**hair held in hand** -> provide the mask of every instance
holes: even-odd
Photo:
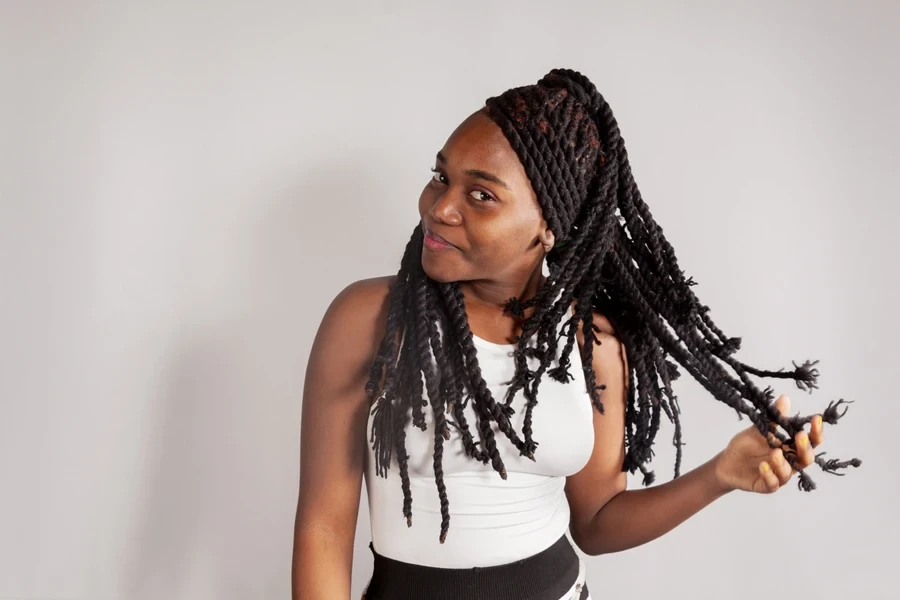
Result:
[[[748,417],[764,437],[773,432],[791,465],[797,464],[794,437],[813,416],[783,417],[775,407],[773,387],[759,388],[753,378],[792,379],[800,389],[811,393],[817,386],[817,361],[793,362],[793,369],[768,370],[751,366],[737,358],[742,338],[726,336],[694,291],[696,284],[679,266],[674,250],[653,218],[636,185],[623,138],[609,105],[591,82],[576,70],[553,69],[535,84],[514,88],[486,100],[485,113],[499,125],[524,167],[557,242],[546,258],[549,277],[533,298],[510,298],[505,309],[520,318],[532,307],[514,351],[515,375],[504,398],[493,398],[480,370],[460,285],[430,280],[421,267],[423,231],[417,224],[409,240],[390,294],[386,333],[371,367],[367,390],[374,416],[371,437],[378,475],[386,476],[395,451],[404,498],[402,513],[411,527],[413,514],[405,439],[409,423],[425,431],[424,409],[434,411],[434,470],[442,515],[440,539],[443,543],[450,526],[450,505],[443,479],[442,454],[452,426],[459,430],[466,455],[490,466],[505,479],[507,473],[496,446],[501,443],[512,443],[522,455],[538,461],[541,454],[531,428],[541,382],[546,377],[565,383],[583,377],[596,410],[603,414],[603,381],[597,381],[591,361],[598,331],[592,321],[594,308],[609,318],[629,357],[624,470],[643,473],[643,485],[652,485],[655,475],[649,466],[662,414],[674,425],[675,477],[679,477],[682,458],[681,409],[671,384],[684,371],[699,382],[712,397],[734,409],[740,419]],[[524,427],[519,433],[510,426],[511,399],[521,392],[527,400]],[[841,475],[840,470],[861,464],[859,460],[825,459],[822,452],[814,461],[827,473]],[[847,401],[839,398],[822,411],[823,421],[834,426],[847,411]],[[578,349],[576,327],[583,329],[582,374],[570,374],[569,356]],[[799,467],[798,486],[807,492],[815,488],[814,480]],[[469,424],[462,411],[471,401],[477,420]]]

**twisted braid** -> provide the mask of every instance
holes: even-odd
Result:
[[[682,453],[681,410],[672,386],[683,368],[715,398],[733,409],[741,420],[746,415],[764,436],[770,433],[784,446],[786,459],[796,468],[798,463],[793,438],[813,416],[783,417],[775,407],[772,387],[760,390],[749,376],[795,380],[799,389],[810,392],[817,387],[817,361],[807,361],[790,371],[757,369],[734,358],[742,338],[728,336],[718,327],[691,288],[697,285],[679,266],[674,250],[653,218],[636,184],[619,126],[607,101],[584,75],[570,69],[553,69],[535,84],[514,88],[486,100],[483,110],[500,128],[521,162],[557,243],[547,256],[548,278],[531,299],[509,298],[504,309],[524,320],[512,354],[516,370],[502,403],[494,399],[482,375],[466,311],[465,298],[458,283],[437,283],[424,274],[420,260],[423,242],[421,223],[414,228],[390,294],[386,333],[373,360],[366,389],[373,407],[372,443],[376,458],[376,474],[386,477],[393,448],[397,453],[404,500],[403,513],[410,527],[412,516],[405,429],[409,422],[426,430],[423,407],[430,403],[434,417],[434,471],[441,507],[440,542],[445,542],[450,520],[449,503],[442,467],[443,448],[452,426],[459,431],[466,454],[507,477],[492,423],[522,454],[534,460],[538,442],[532,438],[533,413],[543,375],[564,383],[574,379],[569,369],[579,323],[585,340],[581,350],[583,376],[594,407],[603,414],[604,383],[598,383],[592,360],[594,347],[600,343],[592,314],[595,309],[610,320],[629,357],[630,382],[626,391],[624,472],[642,471],[644,485],[653,484],[652,447],[664,413],[674,425],[675,477],[680,476]],[[521,391],[527,400],[522,436],[511,428],[512,399]],[[823,460],[820,453],[815,462],[827,473],[862,464],[857,460]],[[833,425],[847,412],[842,398],[826,407],[822,420]],[[462,411],[471,400],[476,418],[477,442]],[[799,488],[809,491],[816,485],[800,468]],[[557,365],[551,365],[562,342]],[[565,317],[574,300],[574,315]],[[533,368],[527,359],[538,359]]]

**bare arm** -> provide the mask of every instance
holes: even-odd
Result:
[[[675,479],[660,485],[642,489],[623,491],[609,500],[587,525],[579,545],[587,554],[594,555],[616,552],[639,546],[664,535],[714,501],[728,492],[717,484],[714,474],[716,457]]]
[[[350,597],[354,538],[358,517],[366,447],[366,426],[369,406],[364,390],[372,359],[383,334],[390,277],[360,281],[349,286],[336,297],[326,312],[315,338],[307,367],[302,406],[300,484],[295,525],[292,570],[292,599],[297,600],[345,600]]]
[[[593,555],[622,551],[646,543],[663,535],[727,492],[715,478],[715,465],[718,455],[703,465],[665,484],[638,490],[626,490],[626,475],[621,469],[624,458],[625,405],[628,382],[628,363],[624,345],[617,339],[609,321],[595,311],[594,318],[601,332],[598,336],[602,344],[594,347],[593,365],[598,382],[607,386],[602,396],[605,412],[602,416],[594,409],[595,447],[591,458],[582,470],[567,479],[566,490],[571,510],[570,530],[574,541],[586,554]],[[584,343],[579,330],[579,344]]]

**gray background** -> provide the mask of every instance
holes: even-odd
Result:
[[[297,490],[301,390],[308,351],[320,318],[333,296],[353,279],[394,273],[416,215],[416,201],[436,152],[456,125],[492,94],[535,81],[552,67],[573,67],[593,79],[618,115],[639,187],[714,319],[728,334],[744,337],[739,359],[764,368],[791,368],[791,360],[820,359],[820,389],[810,397],[788,383],[772,381],[805,415],[840,397],[857,401],[839,427],[826,429],[827,456],[863,458],[865,465],[840,479],[812,469],[819,490],[803,495],[793,483],[773,496],[732,493],[659,540],[627,552],[587,559],[594,598],[752,598],[772,594],[826,599],[898,597],[897,422],[897,270],[900,13],[897,2],[560,2],[369,2],[1,2],[0,7],[0,517],[0,599],[288,598],[292,529]],[[684,412],[685,470],[704,462],[748,423],[684,378],[676,386]],[[365,496],[358,528],[353,590],[358,595],[372,570]],[[660,484],[672,476],[671,426],[663,422],[655,464]]]

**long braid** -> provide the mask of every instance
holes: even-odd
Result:
[[[376,474],[386,477],[392,448],[397,451],[407,524],[412,517],[404,428],[410,423],[426,429],[422,408],[430,404],[434,416],[434,472],[441,504],[441,542],[445,541],[451,519],[442,465],[443,448],[452,426],[458,430],[467,456],[489,465],[506,479],[493,424],[521,453],[535,461],[538,442],[532,438],[532,419],[543,375],[565,384],[575,378],[568,370],[579,326],[583,334],[582,374],[594,408],[604,414],[602,394],[606,387],[593,370],[593,350],[600,341],[592,313],[595,309],[609,319],[628,354],[631,385],[626,388],[624,472],[643,472],[643,485],[653,484],[656,474],[649,468],[663,413],[674,425],[675,477],[680,476],[682,453],[681,410],[672,386],[683,368],[713,396],[780,443],[791,466],[798,467],[794,438],[812,416],[783,417],[775,407],[772,387],[760,390],[750,376],[795,380],[800,389],[812,393],[818,379],[817,361],[807,361],[791,370],[763,370],[735,359],[742,338],[726,336],[691,288],[698,284],[680,268],[674,250],[653,218],[637,187],[618,124],[606,100],[585,76],[570,69],[553,69],[534,85],[518,87],[487,99],[483,111],[499,126],[521,162],[557,243],[547,256],[548,278],[531,299],[509,298],[504,309],[523,320],[513,355],[515,372],[502,402],[494,399],[482,375],[459,283],[436,283],[423,272],[420,258],[424,239],[420,224],[415,227],[391,291],[385,336],[374,359],[367,388],[374,415],[371,439],[377,460]],[[512,401],[520,391],[527,400],[522,437],[511,427]],[[820,453],[815,462],[828,474],[862,463],[858,460],[822,459]],[[823,410],[823,420],[833,425],[847,412],[842,398]],[[471,402],[477,420],[470,429],[462,410]],[[816,486],[802,469],[797,484],[805,491]]]
[[[476,447],[479,442],[475,442],[463,411],[469,401],[462,398],[467,394],[462,376],[466,372],[459,353],[449,352],[445,355],[436,325],[437,322],[444,322],[443,314],[438,307],[434,293],[428,293],[427,298],[429,317],[429,333],[436,361],[442,370],[441,380],[447,384],[442,390],[448,397],[446,413],[452,413],[456,417],[457,422],[448,419],[447,423],[460,431],[463,445],[467,454],[486,464],[489,459],[485,453]]]
[[[498,423],[498,427],[523,454],[528,455],[523,443],[513,429],[509,420],[511,412],[496,403],[482,375],[478,361],[472,335],[465,310],[465,299],[457,283],[440,284],[441,293],[448,308],[448,316],[457,340],[472,391],[474,406],[479,417],[479,429],[484,441],[484,450],[488,455],[494,469],[505,480],[508,474],[496,446],[496,439],[490,424],[491,419]]]
[[[397,409],[394,413],[393,431],[401,480],[401,487],[404,499],[403,506],[403,514],[406,519],[408,527],[412,525],[412,501],[411,486],[408,471],[408,461],[410,457],[406,450],[406,427],[410,419],[409,415],[412,402],[419,404],[418,399],[422,397],[421,382],[413,360],[412,339],[405,339],[401,348],[400,365],[402,365],[401,384],[401,392]],[[411,379],[417,379],[419,386],[413,386]],[[390,456],[387,463],[390,464]]]
[[[417,270],[413,281],[414,289],[413,303],[414,307],[412,329],[414,333],[414,347],[418,370],[424,375],[426,389],[434,417],[434,446],[433,467],[440,500],[443,519],[441,530],[441,543],[443,543],[449,523],[448,502],[442,467],[443,445],[446,427],[444,409],[444,399],[439,390],[438,375],[432,361],[427,313],[427,278],[423,271]]]

